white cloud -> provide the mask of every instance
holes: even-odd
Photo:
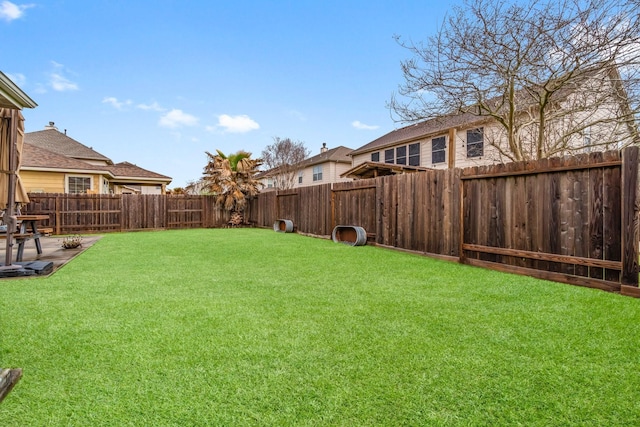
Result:
[[[224,128],[225,131],[231,133],[245,133],[250,131],[259,129],[260,128],[259,124],[252,119],[246,115],[228,116],[230,115],[223,114],[218,117],[218,126]]]
[[[51,77],[50,82],[51,87],[56,91],[62,92],[65,91],[76,90],[80,89],[76,83],[72,82],[65,77],[61,75],[56,73],[52,73],[50,77]]]
[[[102,102],[110,105],[119,110],[121,110],[123,107],[128,106],[132,104],[131,100],[122,101],[118,101],[118,99],[114,97],[105,97]]]
[[[153,111],[162,112],[166,111],[166,109],[160,106],[157,102],[153,102],[152,104],[138,104],[137,107],[138,108],[142,110],[149,111]]]
[[[54,61],[51,61],[54,69],[49,76],[50,77],[49,84],[55,91],[64,92],[62,91],[78,90],[79,88],[77,84],[71,81],[63,75],[67,71],[63,64],[58,63]]]
[[[6,74],[9,79],[19,87],[24,86],[26,82],[26,77],[22,74],[19,73],[15,74]]]
[[[23,16],[25,10],[34,6],[33,4],[21,5],[17,5],[9,1],[3,1],[0,4],[0,19],[10,22]]]
[[[367,125],[356,120],[351,123],[354,128],[361,130],[374,130],[379,128],[379,126],[375,125]]]
[[[185,113],[181,110],[177,109],[173,109],[161,117],[159,121],[160,126],[169,128],[174,129],[183,126],[195,126],[198,122],[198,118],[189,114]]]
[[[302,113],[296,110],[290,110],[288,113],[288,115],[297,119],[298,120],[303,121],[307,121],[307,120],[306,116]]]

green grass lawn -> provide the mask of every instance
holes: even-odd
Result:
[[[467,426],[534,425],[619,426],[640,425],[640,300],[600,291],[494,272],[369,246],[352,247],[325,240],[258,229],[221,229],[109,234],[51,277],[0,281],[0,367],[22,367],[25,376],[0,405],[0,426],[397,426],[404,425]]]

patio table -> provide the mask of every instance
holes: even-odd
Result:
[[[33,239],[35,243],[37,252],[38,254],[42,254],[42,249],[40,239],[42,234],[38,229],[38,222],[40,221],[49,219],[49,215],[18,215],[16,218],[20,225],[19,226],[18,233],[14,236],[18,244],[18,249],[16,257],[16,261],[18,262],[22,261],[24,250],[24,245],[27,240]]]

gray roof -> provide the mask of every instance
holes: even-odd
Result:
[[[92,165],[84,161],[65,156],[26,142],[23,145],[21,164],[21,168],[41,168],[50,169],[73,170],[87,170],[88,172],[98,170],[107,171],[107,167],[100,167]]]
[[[107,157],[86,146],[54,128],[49,128],[44,130],[25,133],[24,142],[48,150],[61,155],[81,160],[102,161],[108,164],[114,163]]]
[[[330,149],[315,156],[306,159],[294,165],[297,167],[303,168],[320,164],[327,162],[345,163],[349,164],[353,163],[351,157],[349,156],[353,149],[343,146],[339,146],[335,148]],[[280,167],[276,167],[265,171],[258,172],[255,176],[256,179],[260,179],[276,175]]]
[[[338,147],[328,150],[317,155],[304,160],[298,164],[301,166],[306,167],[323,163],[328,162],[338,162],[347,163],[351,164],[351,159],[349,156],[353,150],[350,148],[342,146],[338,146]]]
[[[482,117],[469,113],[461,113],[431,119],[394,130],[353,151],[350,155],[355,155],[398,144],[430,136],[435,136],[443,134],[452,128],[457,128],[469,126],[487,121],[487,117]]]
[[[125,178],[149,178],[157,180],[162,180],[171,181],[171,177],[166,176],[155,172],[144,169],[134,164],[124,161],[111,166],[106,167],[115,177],[123,179]]]

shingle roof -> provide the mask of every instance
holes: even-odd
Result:
[[[351,155],[359,154],[385,147],[431,135],[435,136],[444,132],[451,128],[466,126],[486,121],[487,117],[482,117],[469,113],[462,113],[430,119],[425,121],[400,128],[390,132],[365,145],[354,150]]]
[[[21,168],[28,168],[30,167],[35,168],[59,169],[68,170],[85,170],[89,171],[100,170],[107,171],[106,166],[101,168],[90,164],[84,161],[65,156],[29,143],[24,142],[21,160]]]
[[[149,178],[161,180],[170,180],[173,178],[163,175],[141,168],[134,164],[127,162],[121,162],[114,165],[107,166],[106,168],[117,178],[133,177],[134,178]]]
[[[330,161],[337,162],[351,163],[351,159],[349,155],[353,150],[347,147],[341,146],[335,147],[337,148],[330,149],[317,155],[304,160],[299,164],[303,167],[306,167]]]
[[[71,157],[76,159],[85,160],[103,161],[109,164],[114,164],[109,158],[101,154],[61,132],[56,129],[51,128],[39,131],[25,133],[24,142],[30,144],[64,156]]]
[[[55,169],[63,171],[77,170],[90,172],[111,174],[114,179],[122,179],[133,180],[143,178],[170,182],[172,178],[142,168],[128,162],[123,162],[113,165],[93,165],[84,161],[62,155],[46,149],[24,142],[21,160],[21,168],[27,170],[32,168],[47,169]]]

